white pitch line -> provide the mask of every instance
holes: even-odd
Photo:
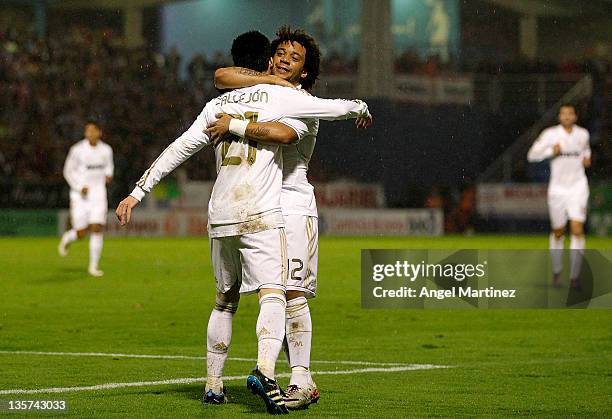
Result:
[[[59,393],[90,391],[97,391],[131,387],[142,387],[166,385],[202,383],[206,381],[206,377],[199,377],[195,378],[180,378],[156,381],[127,382],[121,383],[108,383],[89,386],[67,387],[57,387],[41,389],[18,389],[0,390],[0,395],[19,394],[36,394]],[[328,371],[312,371],[313,375],[342,375],[366,373],[389,373],[406,371],[425,370],[445,368],[449,366],[425,364],[410,364],[408,365],[385,368],[368,368],[348,370]],[[229,376],[222,379],[225,381],[230,381],[245,380],[247,376]],[[290,377],[290,373],[275,374],[277,378]]]
[[[54,356],[96,357],[128,358],[151,359],[172,359],[195,360],[204,360],[207,358],[203,356],[175,355],[136,354],[112,353],[90,352],[55,352],[33,351],[16,351],[0,350],[0,354],[27,355]],[[357,361],[341,360],[337,361],[329,360],[312,360],[311,363],[318,364],[362,365],[381,366],[401,366],[406,364],[398,363],[371,362],[369,361]],[[257,362],[257,360],[253,358],[228,357],[229,361]]]

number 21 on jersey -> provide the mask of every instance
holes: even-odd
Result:
[[[231,138],[231,139],[223,141],[221,145],[222,149],[221,152],[222,166],[240,165],[244,156],[244,150],[246,145],[246,160],[249,165],[253,165],[256,159],[257,146],[257,142],[248,139],[248,143],[243,143],[239,139]],[[234,118],[251,122],[257,122],[258,116],[258,112],[246,112],[244,116],[235,114],[230,115]],[[228,154],[233,143],[232,154]]]

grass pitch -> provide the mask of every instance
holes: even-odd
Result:
[[[612,415],[612,310],[365,310],[360,308],[360,248],[547,248],[547,237],[482,236],[478,237],[410,238],[322,238],[320,243],[319,296],[310,303],[313,316],[313,372],[322,394],[320,402],[307,410],[290,413],[300,417],[512,416],[517,415],[602,417]],[[87,242],[76,243],[65,260],[56,256],[56,239],[0,239],[0,400],[68,399],[70,415],[93,417],[123,416],[136,417],[219,417],[265,415],[263,404],[246,390],[242,377],[226,382],[231,403],[223,406],[204,406],[199,402],[204,384],[196,380],[205,375],[205,327],[215,299],[207,239],[106,239],[101,268],[107,273],[102,280],[86,276]],[[253,368],[256,354],[255,324],[257,308],[256,297],[246,296],[235,317],[233,339],[225,375],[243,377]],[[35,394],[1,394],[5,390],[86,387],[112,383],[140,383],[133,387]],[[612,240],[589,238],[586,244],[592,248],[611,248]],[[410,370],[407,364],[431,364],[450,368]],[[107,354],[171,355],[167,358],[138,358]],[[288,372],[281,354],[277,372]],[[141,384],[176,379],[172,384]],[[279,378],[284,387],[288,378]]]

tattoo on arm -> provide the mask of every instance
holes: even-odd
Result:
[[[263,140],[267,139],[270,133],[270,129],[268,128],[256,126],[257,127],[251,128],[247,127],[247,129],[245,133],[248,138],[251,138],[259,140]]]
[[[241,68],[238,70],[238,74],[250,76],[262,76],[265,74],[261,72],[260,72],[245,68]]]

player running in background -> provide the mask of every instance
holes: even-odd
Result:
[[[562,258],[566,225],[569,219],[571,236],[570,245],[570,286],[574,289],[580,289],[580,283],[579,278],[585,244],[584,228],[589,190],[585,169],[591,165],[591,152],[589,142],[589,132],[585,129],[576,125],[577,115],[575,106],[571,104],[564,104],[560,107],[558,118],[560,124],[544,130],[529,150],[527,157],[530,162],[539,162],[550,158],[550,180],[548,190],[548,205],[552,231],[550,235],[550,246],[553,274],[553,286],[561,287]]]
[[[315,297],[317,284],[318,240],[318,216],[313,186],[307,180],[308,165],[314,150],[319,124],[318,118],[304,119],[309,131],[299,143],[283,147],[283,183],[281,202],[287,240],[290,276],[287,284],[286,341],[289,362],[292,372],[289,385],[286,390],[285,402],[288,408],[303,408],[319,400],[319,392],[310,372],[310,359],[312,336],[312,322],[307,298]],[[236,88],[250,86],[260,83],[268,83],[276,76],[288,81],[294,86],[310,91],[319,75],[320,51],[316,41],[304,31],[282,26],[277,33],[277,38],[272,42],[273,62],[271,74],[253,73],[241,68],[221,68],[216,71],[215,82],[218,88]],[[229,122],[223,118],[212,125],[223,136],[229,129]],[[275,123],[251,122],[249,128],[262,130],[273,127]],[[356,122],[358,128],[367,128],[371,122],[371,118],[358,118]]]
[[[316,98],[290,88],[270,85],[262,85],[226,93],[208,102],[192,126],[168,147],[145,173],[130,196],[123,200],[117,208],[117,215],[123,224],[129,222],[132,209],[159,180],[212,140],[205,131],[221,112],[235,115],[233,130],[239,138],[233,141],[219,141],[215,147],[218,174],[209,204],[209,233],[214,273],[217,284],[217,301],[209,321],[207,332],[207,381],[204,402],[221,403],[225,401],[225,392],[221,378],[231,338],[233,315],[236,311],[241,293],[259,293],[260,311],[257,323],[258,351],[257,367],[249,377],[247,383],[250,389],[264,400],[270,413],[287,413],[279,388],[274,379],[274,368],[285,333],[286,242],[280,205],[282,181],[281,152],[278,145],[252,142],[262,135],[262,131],[249,129],[248,120],[281,121],[290,126],[290,141],[299,140],[307,130],[303,122],[283,117],[302,118],[344,119],[369,116],[366,104],[360,101],[330,100]],[[244,63],[253,70],[264,71],[268,68],[270,45],[268,39],[255,31],[237,37],[231,49],[236,64]]]
[[[64,233],[58,246],[58,251],[61,256],[67,256],[69,245],[76,240],[82,239],[89,231],[90,235],[89,246],[89,274],[95,277],[101,277],[103,273],[98,266],[103,247],[103,229],[106,222],[108,204],[107,199],[107,186],[112,180],[114,168],[112,148],[101,140],[102,130],[96,122],[90,121],[85,124],[84,134],[85,138],[72,146],[70,149],[64,165],[63,174],[70,187],[70,214],[72,228]]]

